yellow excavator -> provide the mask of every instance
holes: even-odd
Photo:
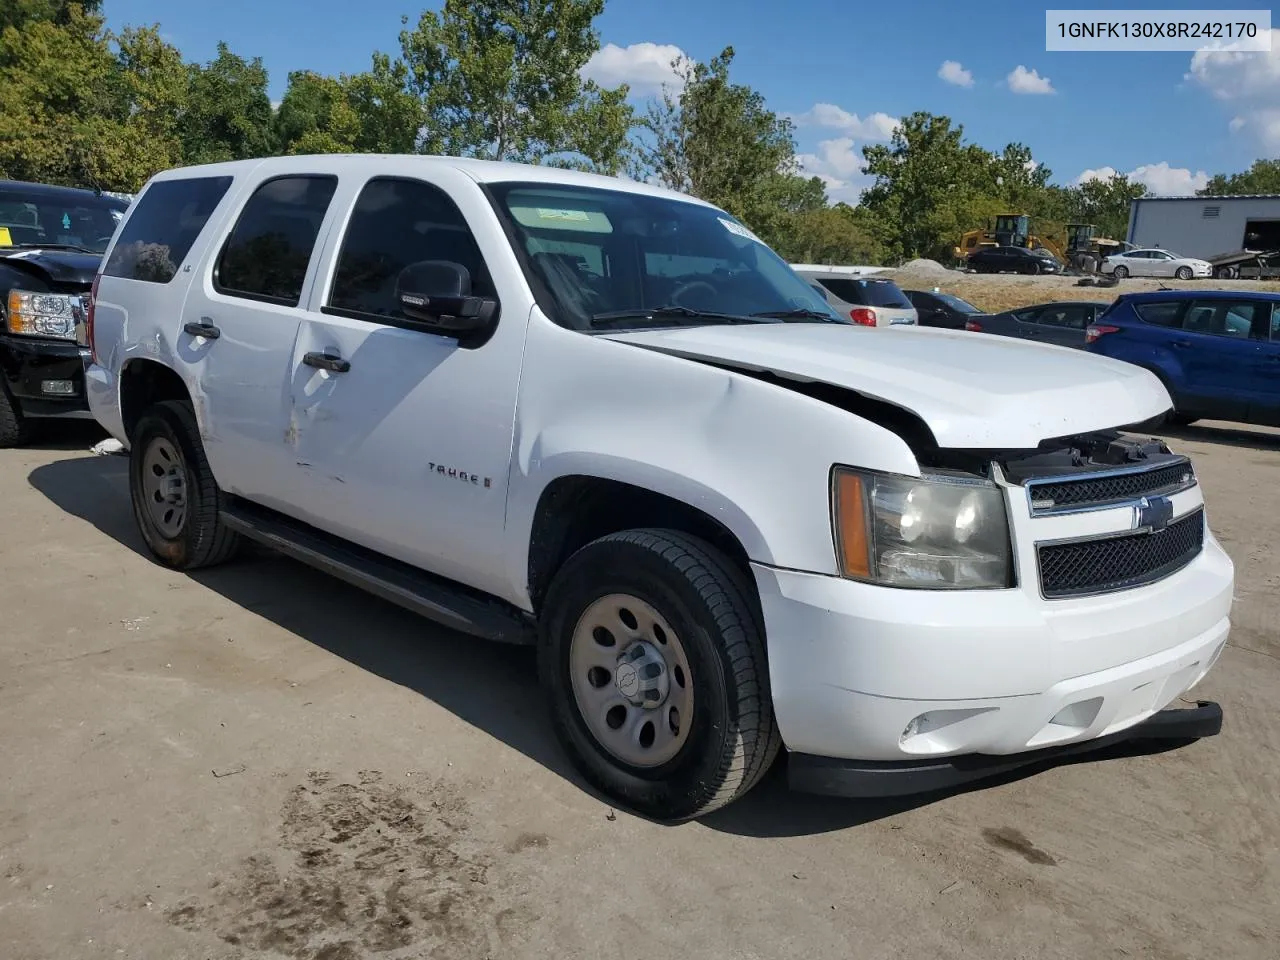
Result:
[[[960,245],[953,249],[957,260],[963,261],[977,249],[994,246],[1017,246],[1032,249],[1045,249],[1063,263],[1083,273],[1095,273],[1103,258],[1121,250],[1133,248],[1131,244],[1108,238],[1095,236],[1096,228],[1093,224],[1066,224],[1066,247],[1047,236],[1039,236],[1030,232],[1030,216],[1023,214],[1005,214],[996,217],[993,230],[987,228],[967,231],[962,235]]]

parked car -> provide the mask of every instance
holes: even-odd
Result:
[[[917,313],[911,302],[894,281],[886,278],[850,276],[835,269],[828,271],[813,270],[802,267],[796,270],[801,276],[824,289],[827,303],[842,317],[857,325],[877,327],[917,324]]]
[[[91,417],[84,392],[82,347],[83,295],[88,292],[106,246],[129,204],[124,201],[85,190],[15,181],[0,181],[0,448],[28,443],[35,425],[44,417]]]
[[[1210,262],[1194,258],[1187,258],[1163,249],[1135,249],[1107,257],[1103,260],[1100,269],[1103,274],[1109,274],[1122,279],[1126,277],[1169,277],[1184,280],[1212,277],[1214,268]]]
[[[970,318],[966,323],[966,330],[1039,341],[1064,346],[1084,348],[1086,340],[1086,329],[1098,315],[1110,306],[1110,302],[1092,301],[1063,301],[1030,306],[983,317]]]
[[[1125,362],[931,329],[863,337],[813,300],[810,286],[731,215],[698,199],[646,184],[547,167],[416,156],[295,156],[170,170],[147,183],[109,249],[89,306],[89,399],[99,421],[130,449],[129,492],[142,541],[161,564],[189,570],[229,560],[244,537],[262,542],[474,637],[534,644],[557,736],[584,777],[614,800],[663,819],[694,818],[745,794],[784,747],[793,787],[863,797],[930,791],[1124,738],[1211,736],[1221,727],[1220,707],[1169,708],[1205,675],[1228,639],[1233,564],[1208,530],[1192,463],[1157,440],[1131,439],[1114,428],[1157,416],[1170,402],[1156,377]]]
[[[1170,291],[1124,294],[1087,329],[1087,349],[1093,353],[1124,360],[1152,371],[1164,384],[1174,402],[1168,419],[1185,425],[1203,417],[1280,427],[1280,294],[1251,291]]]
[[[966,322],[986,316],[985,312],[959,297],[947,293],[912,290],[905,290],[904,294],[916,309],[919,326],[947,329],[965,329]]]
[[[1061,274],[1064,265],[1048,251],[1044,249],[1031,249],[1015,246],[996,246],[978,249],[967,257],[967,265],[977,273],[989,273],[1010,272],[1024,274]]]

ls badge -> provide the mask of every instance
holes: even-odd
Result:
[[[1133,529],[1138,530],[1146,530],[1152,533],[1159,533],[1169,526],[1173,513],[1173,505],[1171,500],[1166,497],[1159,496],[1150,498],[1143,498],[1134,506],[1134,516]]]

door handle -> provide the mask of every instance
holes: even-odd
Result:
[[[1191,342],[1186,340],[1175,340],[1172,345],[1178,348],[1187,348],[1191,346]]]
[[[220,337],[220,329],[204,317],[201,322],[189,322],[184,325],[184,331],[194,337],[202,337],[208,339],[216,339]]]
[[[336,355],[316,352],[309,352],[303,356],[303,363],[309,366],[338,373],[343,373],[348,371],[351,365],[348,361]]]

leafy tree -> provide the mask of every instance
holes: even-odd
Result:
[[[668,90],[650,106],[642,125],[643,136],[636,141],[635,177],[659,181],[667,187],[697,196],[732,213],[773,246],[787,248],[799,214],[825,209],[827,199],[820,179],[801,176],[796,159],[791,122],[769,111],[761,94],[748,86],[731,83],[728,71],[735,53],[730,46],[708,63],[677,61],[672,64],[682,82],[679,94]]]
[[[427,152],[529,162],[560,160],[610,173],[620,170],[633,115],[626,101],[627,87],[606,91],[579,74],[600,43],[592,23],[603,10],[604,0],[445,0],[442,11],[423,11],[415,28],[402,30],[400,37],[409,89],[422,100],[424,125],[422,148]]]
[[[776,248],[779,254],[793,263],[842,264],[876,264],[882,261],[885,251],[878,226],[865,210],[852,208],[843,203],[833,206],[825,206],[804,210],[794,214]]]
[[[375,54],[372,69],[363,74],[328,77],[309,71],[296,71],[290,75],[286,92],[277,111],[274,123],[277,148],[280,152],[296,154],[346,152],[406,153],[414,152],[421,122],[421,102],[406,90],[407,68],[399,61],[392,62],[385,54]]]
[[[1202,196],[1254,194],[1280,194],[1280,159],[1257,159],[1247,171],[1228,175],[1219,174],[1210,178],[1205,188],[1197,192]]]
[[[268,76],[260,58],[247,61],[231,52],[225,43],[219,42],[217,57],[206,65],[189,65],[189,86],[186,109],[182,124],[184,158],[189,165],[264,156],[273,153],[272,125],[273,112],[267,92]]]
[[[1073,189],[1074,211],[1078,222],[1096,224],[1099,236],[1122,240],[1127,234],[1131,200],[1147,193],[1145,185],[1128,180],[1124,175],[1118,174],[1110,178],[1097,178],[1086,181]]]
[[[100,12],[101,0],[14,0],[3,0],[0,4],[0,32],[11,26],[20,28],[32,22],[39,21],[51,22],[59,26],[68,26],[75,17],[74,9],[78,8],[80,13],[92,16]]]

